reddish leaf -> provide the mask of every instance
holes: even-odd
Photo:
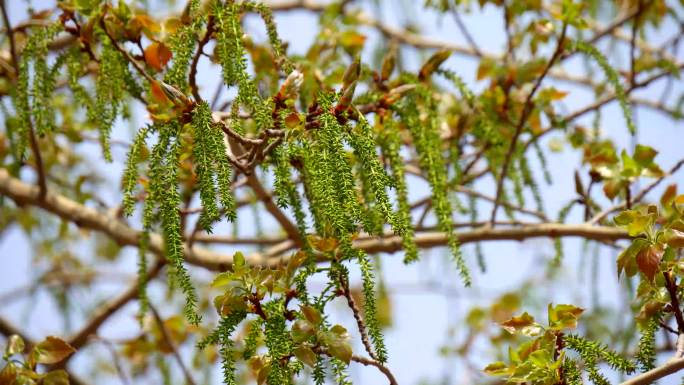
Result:
[[[671,205],[674,200],[674,199],[677,194],[677,186],[676,184],[672,184],[667,187],[667,188],[661,197],[660,202],[663,207],[667,207]]]
[[[662,248],[657,246],[652,246],[645,248],[638,253],[636,257],[636,262],[640,270],[648,279],[652,281],[657,273],[663,252]]]
[[[161,71],[166,64],[171,59],[172,55],[171,51],[164,43],[158,42],[154,42],[147,47],[144,52],[145,61],[146,61],[148,65],[158,71]]]

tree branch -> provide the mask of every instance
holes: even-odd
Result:
[[[161,332],[163,338],[166,343],[172,351],[172,353],[178,364],[184,376],[186,381],[186,385],[195,385],[196,383],[187,367],[184,363],[178,351],[178,348],[174,342],[164,322],[156,308],[156,307],[149,303],[149,307],[158,326]]]
[[[133,284],[116,298],[104,304],[97,309],[89,321],[77,332],[68,340],[69,344],[78,349],[87,343],[90,336],[97,333],[100,326],[115,313],[138,295],[139,285],[137,280]],[[147,274],[148,279],[157,275],[165,263],[163,259],[158,258],[155,263],[150,269]]]
[[[118,220],[63,196],[49,191],[44,200],[38,199],[38,188],[23,182],[13,177],[4,169],[0,169],[0,194],[9,197],[20,205],[25,204],[39,207],[81,227],[102,232],[119,244],[137,247],[141,236],[140,232],[135,230]],[[483,228],[456,233],[460,243],[502,240],[515,240],[520,241],[530,238],[546,237],[550,238],[565,237],[578,237],[600,241],[612,241],[630,238],[625,230],[606,226],[593,226],[585,224],[576,225],[553,223],[543,223],[509,228]],[[187,263],[203,267],[211,270],[224,271],[232,265],[232,256],[218,253],[205,249],[195,247],[191,250],[184,246],[184,255]],[[402,238],[389,233],[381,237],[361,236],[354,241],[353,246],[369,253],[387,252],[392,253],[402,249]],[[291,239],[273,246],[262,253],[254,253],[247,258],[248,264],[262,266],[272,266],[287,262],[288,257],[276,258],[297,247]],[[447,244],[447,234],[440,232],[421,232],[416,234],[415,241],[419,247],[424,248],[443,246]],[[161,235],[150,233],[149,250],[162,257],[164,248]]]
[[[563,52],[568,25],[564,23],[554,52],[548,62],[542,73],[537,79],[532,89],[528,95],[524,103],[522,112],[507,152],[504,159],[502,168],[497,180],[495,201],[490,220],[492,226],[496,219],[496,216],[502,197],[504,182],[508,173],[508,169],[514,153],[517,146],[517,142],[534,107],[534,97],[537,91],[540,87],[544,79]]]
[[[684,358],[680,358],[671,360],[660,366],[621,383],[621,385],[644,385],[651,384],[657,380],[684,369]]]

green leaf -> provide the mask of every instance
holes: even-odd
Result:
[[[633,158],[637,163],[643,167],[647,167],[653,160],[658,153],[659,152],[651,147],[643,145],[637,144],[635,150]]]
[[[23,353],[25,349],[25,344],[23,338],[20,336],[15,334],[10,336],[5,351],[6,356],[11,356],[15,354]]]
[[[308,320],[296,320],[292,327],[292,332],[291,330],[293,340],[298,343],[304,341],[308,339],[315,334],[315,330],[314,326]]]
[[[483,370],[486,374],[493,376],[501,376],[508,375],[512,372],[512,368],[509,368],[507,364],[501,361],[497,361],[486,366]]]
[[[339,359],[344,362],[348,364],[350,363],[352,356],[352,349],[350,343],[346,340],[341,339],[337,339],[332,341],[327,347],[329,354],[334,357]]]
[[[301,310],[305,317],[310,323],[314,325],[318,325],[322,320],[322,318],[320,312],[315,308],[311,306],[306,305],[302,305]]]
[[[627,276],[630,277],[634,276],[637,272],[637,267],[635,259],[636,255],[640,252],[642,248],[648,246],[648,240],[641,238],[634,240],[632,244],[619,255],[617,260],[618,276],[619,278],[623,270]]]
[[[246,261],[244,256],[242,252],[239,251],[234,254],[233,259],[233,264],[234,268],[239,268],[245,266]]]
[[[555,306],[549,303],[548,308],[549,327],[555,330],[560,330],[568,328],[575,328],[577,325],[577,320],[584,310],[584,309],[573,305],[563,304],[559,304]]]
[[[229,285],[229,284],[235,280],[234,276],[232,272],[222,272],[217,275],[212,282],[210,286],[214,288],[217,288]]]
[[[314,368],[317,360],[317,356],[312,349],[306,346],[302,345],[293,350],[295,357],[307,365]]]
[[[42,379],[42,385],[69,385],[69,380],[68,375],[66,371],[59,369],[61,370],[56,370],[48,372]]]

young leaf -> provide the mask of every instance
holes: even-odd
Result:
[[[34,356],[37,363],[46,364],[55,364],[60,362],[76,351],[74,348],[65,341],[59,338],[51,336],[48,336],[46,339],[33,348],[32,354]]]

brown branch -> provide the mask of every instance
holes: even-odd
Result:
[[[265,189],[255,175],[252,174],[247,176],[247,183],[252,189],[258,198],[264,205],[266,209],[282,227],[289,239],[293,240],[297,245],[301,245],[301,237],[298,228],[273,201],[270,194]]]
[[[36,162],[35,166],[38,176],[38,181],[37,181],[39,189],[38,200],[44,200],[47,192],[47,187],[45,171],[41,153],[39,147],[38,143],[32,123],[29,122],[28,132],[29,136],[30,146]]]
[[[33,126],[32,122],[29,122],[28,132],[30,145],[36,164],[36,169],[38,176],[38,185],[40,189],[39,198],[44,200],[47,188],[45,172],[42,158]],[[15,75],[19,73],[19,65],[18,54],[13,30],[10,23],[5,0],[0,0],[0,8],[10,46],[10,54]]]
[[[369,339],[367,328],[363,319],[361,316],[360,311],[353,298],[350,291],[348,277],[344,276],[340,276],[341,293],[346,299],[348,305],[352,312],[357,324],[357,328],[360,334],[362,343],[363,343],[365,349],[373,360],[378,361],[377,355],[375,354]]]
[[[12,61],[12,65],[14,68],[15,74],[18,73],[19,65],[17,55],[16,43],[13,30],[10,23],[8,13],[6,7],[6,0],[0,0],[0,9],[2,13],[3,22],[5,23],[6,33],[9,41],[10,49],[10,56]]]
[[[105,303],[96,310],[95,313],[83,327],[70,338],[68,342],[76,349],[78,349],[87,343],[90,336],[96,334],[101,325],[115,313],[138,295],[139,291],[139,283],[137,280],[132,284],[122,293],[117,297],[110,301]],[[148,279],[157,275],[165,263],[163,259],[158,258],[154,264],[149,270],[147,274]]]
[[[677,358],[669,361],[662,365],[647,372],[641,374],[621,383],[620,385],[645,385],[654,383],[657,380],[684,369],[684,358]]]
[[[457,25],[457,26],[468,43],[474,54],[479,57],[483,56],[482,52],[469,31],[456,9],[454,9],[451,13]]]
[[[356,355],[351,355],[351,361],[359,363],[365,366],[374,366],[379,370],[386,376],[388,380],[390,385],[399,385],[396,379],[389,369],[389,368],[384,365],[377,360]],[[328,351],[318,346],[311,348],[315,353],[327,355],[333,357]]]
[[[676,278],[672,276],[671,271],[664,271],[663,274],[665,282],[665,286],[669,294],[670,298],[670,304],[672,308],[671,310],[674,315],[677,325],[679,333],[684,333],[684,319],[678,297],[678,286],[676,282]]]
[[[500,174],[498,176],[494,206],[491,215],[490,222],[495,222],[497,213],[502,197],[504,182],[507,176],[509,166],[516,148],[518,139],[524,128],[528,118],[534,107],[534,96],[551,68],[563,52],[568,25],[564,23],[562,29],[556,48],[542,73],[537,79],[532,89],[525,100],[523,110],[517,125],[509,147],[504,159]]]
[[[192,94],[195,99],[195,101],[199,103],[202,99],[199,93],[198,87],[196,82],[196,78],[198,63],[201,56],[203,52],[204,47],[210,40],[214,31],[214,19],[211,15],[208,20],[205,34],[201,40],[199,41],[197,50],[194,55],[192,61],[190,68],[189,77],[189,85],[192,91]]]
[[[563,118],[566,124],[571,122],[588,113],[592,112],[601,108],[605,105],[616,100],[618,94],[614,93],[608,93],[608,94],[592,103],[568,115]],[[667,70],[653,75],[625,89],[625,94],[630,94],[633,90],[645,87],[651,83],[671,74],[671,71]],[[554,131],[554,127],[550,127],[533,136],[525,145],[525,150],[527,148],[549,133]],[[684,69],[684,62],[675,65],[680,70]]]
[[[138,247],[142,234],[113,217],[81,204],[66,197],[49,191],[43,200],[39,199],[39,193],[38,188],[13,177],[4,169],[0,169],[0,194],[9,197],[19,205],[26,204],[39,207],[81,227],[101,232],[107,235],[118,244]],[[190,263],[216,270],[225,271],[232,263],[232,257],[228,255],[221,255],[205,249],[195,248],[191,250],[184,246],[184,253],[186,260]],[[164,256],[164,243],[160,234],[150,233],[149,251],[160,256]],[[260,265],[263,261],[249,260],[251,264]]]
[[[141,233],[112,217],[58,194],[48,191],[44,200],[38,200],[38,188],[13,177],[4,169],[0,169],[0,194],[8,197],[20,205],[31,205],[41,208],[81,227],[102,232],[120,245],[139,246]],[[530,238],[547,237],[551,238],[562,237],[579,237],[601,241],[611,241],[630,238],[625,230],[606,226],[592,226],[585,224],[574,225],[553,223],[544,223],[510,228],[483,228],[456,233],[460,243],[502,240],[515,240],[520,241]],[[184,246],[184,256],[187,263],[218,271],[224,271],[232,265],[232,256],[213,252],[206,249],[195,247],[191,250]],[[370,253],[385,252],[396,252],[402,249],[401,237],[390,234],[380,237],[361,236],[354,241],[353,246]],[[297,247],[291,239],[275,245],[261,253],[255,253],[247,257],[248,264],[255,266],[272,266],[287,262],[288,257],[276,258]],[[425,248],[447,245],[447,234],[439,232],[423,232],[415,234],[418,247]],[[160,234],[151,233],[149,243],[149,251],[163,257],[164,246]]]
[[[195,385],[196,383],[187,367],[184,363],[183,360],[178,351],[178,348],[174,342],[164,322],[156,308],[150,303],[148,305],[157,325],[160,330],[165,343],[168,345],[171,350],[173,355],[177,362],[185,378],[187,384],[191,385]]]
[[[388,380],[390,385],[399,385],[396,379],[389,369],[389,368],[384,365],[376,360],[363,357],[355,355],[352,355],[351,360],[355,362],[359,363],[365,366],[373,366],[375,367],[386,376]]]
[[[274,245],[287,240],[289,238],[281,237],[237,237],[216,235],[204,234],[198,234],[194,236],[194,243],[201,243],[223,244],[234,245]]]
[[[132,64],[138,73],[145,78],[148,82],[153,83],[157,81],[143,69],[136,60],[131,56],[129,52],[119,45],[115,38],[110,33],[104,21],[105,17],[102,17],[100,21],[100,25],[112,44],[124,57],[128,62]]]

